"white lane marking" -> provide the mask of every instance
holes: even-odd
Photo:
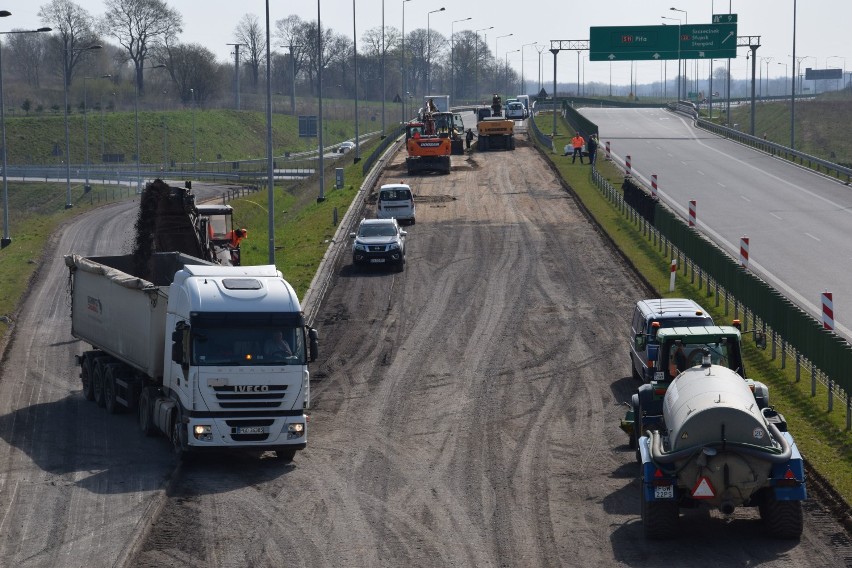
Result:
[[[740,195],[740,198],[745,201],[751,203],[752,200],[743,195]]]
[[[774,217],[779,220],[783,220],[783,218],[774,213],[770,212],[770,215]]]
[[[724,184],[720,182],[717,182],[717,185],[723,188],[724,188],[728,187]]]
[[[809,237],[819,242],[821,242],[821,239],[807,232],[804,233],[804,234]]]
[[[700,175],[704,176],[705,175],[702,170],[697,170],[697,173]]]

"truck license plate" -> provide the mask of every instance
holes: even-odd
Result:
[[[655,499],[674,499],[674,492],[673,485],[669,485],[667,486],[656,486],[654,489],[654,495]]]
[[[253,427],[237,427],[233,428],[233,434],[264,434],[268,433],[267,427],[263,426],[255,426]]]
[[[369,261],[372,263],[384,263],[386,259],[382,258],[374,258]]]

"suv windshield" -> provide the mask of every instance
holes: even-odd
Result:
[[[396,235],[396,231],[393,225],[387,224],[385,225],[363,225],[360,227],[358,236],[363,237],[390,237]]]
[[[306,353],[303,330],[299,327],[281,326],[241,327],[205,327],[193,327],[192,336],[192,363],[199,366],[292,365],[304,365]]]

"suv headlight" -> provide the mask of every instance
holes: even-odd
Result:
[[[362,243],[357,241],[355,241],[354,246],[354,250],[364,251],[366,250],[366,246]]]
[[[394,242],[389,245],[389,250],[396,250],[400,249],[400,246],[398,242]]]

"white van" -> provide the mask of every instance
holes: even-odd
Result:
[[[530,104],[530,100],[529,95],[517,95],[517,100],[523,104],[525,112],[525,118],[529,117],[531,113]]]
[[[659,298],[642,300],[636,303],[631,323],[631,337],[630,354],[632,375],[635,379],[646,383],[650,381],[654,374],[654,363],[657,358],[658,343],[656,335],[659,328],[684,327],[701,327],[714,325],[713,320],[701,306],[692,300],[680,298]]]
[[[415,221],[415,209],[414,196],[409,186],[406,184],[387,184],[381,186],[378,193],[376,217],[380,219],[395,218],[400,222],[407,221],[414,225]]]

